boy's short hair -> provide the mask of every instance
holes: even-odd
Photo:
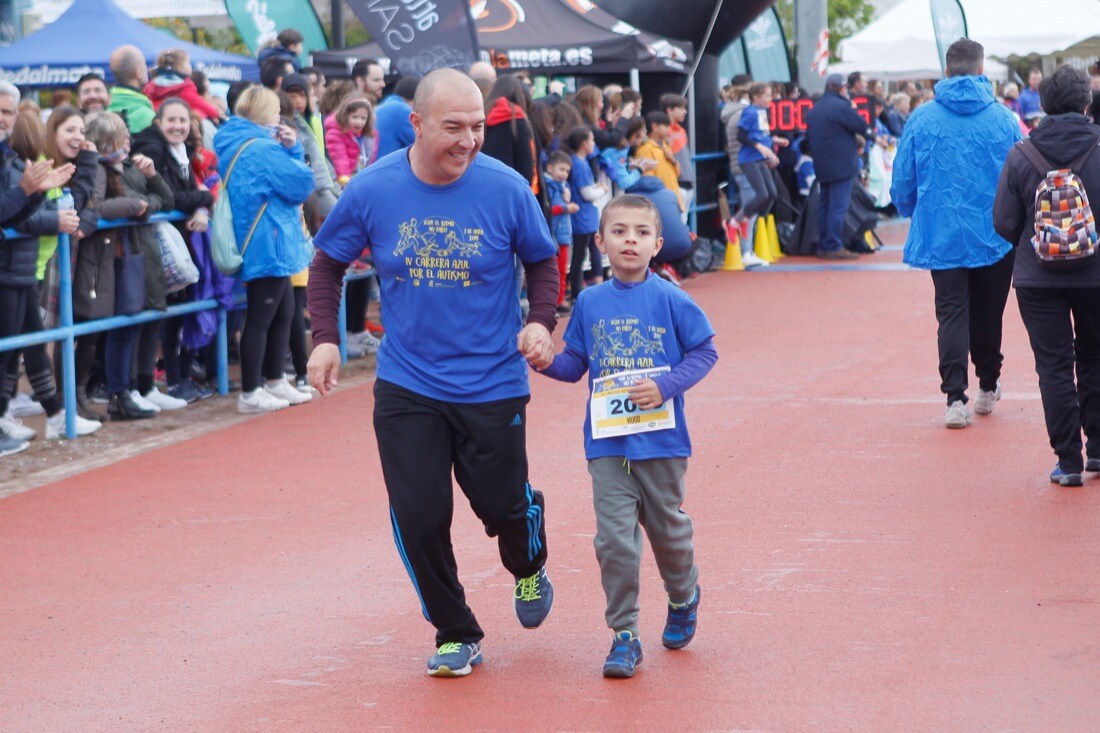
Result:
[[[653,128],[658,125],[671,126],[671,120],[668,114],[662,111],[654,111],[646,114],[646,120],[649,132],[652,133]]]
[[[561,150],[557,150],[549,154],[547,161],[547,166],[563,164],[572,167],[573,159],[569,154]]]
[[[660,97],[659,105],[662,111],[666,112],[670,109],[676,108],[687,107],[687,99],[681,95],[673,93],[667,93]]]
[[[592,130],[586,126],[582,125],[574,128],[570,131],[566,138],[566,147],[575,154],[586,141],[589,137],[593,135]]]
[[[748,95],[751,100],[757,97],[761,96],[772,87],[766,83],[754,83],[748,90]]]
[[[280,32],[277,37],[277,41],[285,48],[295,44],[299,44],[304,42],[304,37],[301,32],[293,28],[287,28]]]
[[[1092,103],[1093,96],[1091,91],[1089,75],[1084,71],[1064,64],[1040,83],[1039,90],[1042,109],[1049,115],[1056,115],[1068,113],[1080,113]]]
[[[606,204],[601,215],[599,225],[599,231],[602,237],[611,212],[620,209],[644,210],[653,214],[656,234],[657,239],[662,236],[662,224],[659,210],[651,200],[643,196],[635,194],[622,194]]]

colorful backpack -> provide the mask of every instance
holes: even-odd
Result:
[[[1100,242],[1096,224],[1084,185],[1078,174],[1100,141],[1099,136],[1081,156],[1067,167],[1057,168],[1050,164],[1029,139],[1020,143],[1021,154],[1044,176],[1036,189],[1034,200],[1034,232],[1032,242],[1039,264],[1050,269],[1070,270],[1082,268],[1092,262]]]

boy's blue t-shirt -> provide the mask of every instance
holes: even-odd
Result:
[[[674,367],[682,361],[686,352],[699,346],[715,333],[702,309],[684,291],[657,277],[650,277],[644,282],[628,289],[617,289],[611,280],[583,290],[577,300],[564,337],[567,347],[588,356],[589,388],[591,392],[594,379],[623,371],[662,366]],[[674,398],[675,428],[596,440],[592,438],[590,411],[586,402],[584,429],[585,454],[588,459],[619,456],[632,460],[683,457],[691,456],[691,445],[684,414],[684,397],[680,394]]]
[[[595,185],[590,166],[584,158],[574,155],[572,168],[569,179],[569,185],[573,202],[579,205],[579,210],[571,215],[572,230],[574,234],[593,234],[598,231],[599,221],[599,212],[594,204],[585,200],[580,191],[589,186]]]
[[[451,184],[433,187],[414,176],[404,148],[374,163],[350,182],[313,242],[320,249],[339,262],[352,262],[369,246],[379,277],[385,337],[378,352],[377,377],[442,402],[476,403],[529,395],[527,364],[515,343],[522,325],[519,299],[515,288],[516,256],[528,264],[557,257],[544,216],[526,180],[497,160],[479,153],[463,176]]]
[[[560,214],[553,214],[551,230],[554,241],[560,246],[572,245],[572,234],[571,215],[564,212]],[[551,207],[559,206],[563,208],[567,206],[564,197],[564,191],[569,182],[558,182],[546,174],[544,178],[547,193],[550,199]]]

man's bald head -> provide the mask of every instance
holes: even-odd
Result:
[[[124,45],[116,49],[110,56],[109,65],[112,73],[118,83],[135,87],[143,85],[148,79],[148,71],[144,56],[140,49],[132,45]]]
[[[435,100],[442,98],[453,99],[461,98],[467,95],[481,99],[481,92],[475,83],[466,75],[452,68],[444,68],[431,72],[420,81],[417,87],[413,102],[414,111],[422,117],[430,116]]]
[[[496,69],[490,63],[483,61],[479,61],[472,64],[468,73],[468,76],[475,81],[483,80],[487,80],[491,82],[496,80],[497,76]]]

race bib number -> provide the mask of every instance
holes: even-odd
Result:
[[[590,419],[593,439],[598,439],[675,428],[675,414],[669,401],[656,408],[642,410],[629,399],[629,390],[638,380],[651,379],[669,371],[669,366],[621,372],[594,380],[590,408]]]

